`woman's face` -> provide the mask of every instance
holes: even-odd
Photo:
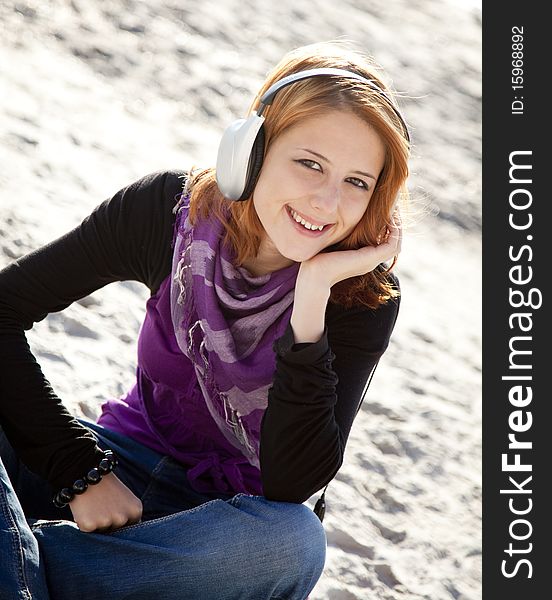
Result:
[[[308,119],[288,129],[275,140],[268,150],[253,194],[254,206],[266,233],[261,245],[256,261],[260,271],[269,272],[313,257],[325,248],[346,238],[353,230],[365,212],[384,164],[385,148],[380,137],[371,126],[351,112],[334,110]]]

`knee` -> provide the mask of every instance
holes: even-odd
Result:
[[[322,524],[314,512],[305,505],[288,503],[272,503],[277,505],[275,521],[273,525],[279,533],[282,544],[291,544],[298,556],[308,561],[325,559],[326,547],[326,535]]]
[[[321,575],[325,564],[327,540],[323,526],[316,514],[306,505],[272,501],[262,497],[252,497],[259,510],[260,521],[264,525],[260,531],[261,535],[259,542],[267,554],[267,562],[275,572],[284,573],[286,578],[304,582],[312,581],[313,586]]]

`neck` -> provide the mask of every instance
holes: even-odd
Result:
[[[265,237],[261,242],[257,255],[253,258],[247,259],[242,265],[254,276],[261,276],[291,266],[295,261],[284,257],[270,241]]]

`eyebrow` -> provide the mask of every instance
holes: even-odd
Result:
[[[319,153],[307,148],[300,148],[298,149],[306,151],[314,155],[330,164],[332,164],[330,160],[324,156],[320,154]],[[363,175],[367,177],[371,178],[375,181],[377,181],[376,177],[375,177],[369,173],[356,170],[358,171],[353,171],[353,173]]]

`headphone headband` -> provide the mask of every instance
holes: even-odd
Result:
[[[403,128],[406,139],[410,143],[410,137],[408,129],[404,120],[399,110],[394,104],[388,94],[377,85],[374,81],[354,72],[343,69],[333,68],[317,68],[300,71],[287,76],[276,82],[264,93],[260,100],[259,107],[255,113],[260,117],[267,106],[271,105],[277,92],[295,82],[304,79],[319,76],[335,76],[358,80],[368,85],[372,89],[382,96],[395,113],[399,119]]]

